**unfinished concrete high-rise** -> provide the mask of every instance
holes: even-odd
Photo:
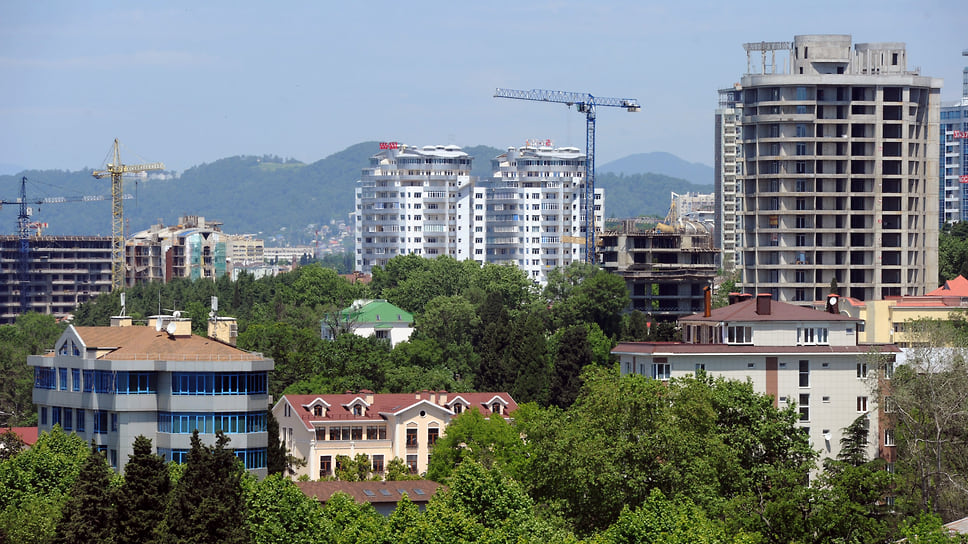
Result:
[[[937,283],[939,114],[941,79],[921,76],[918,69],[908,69],[904,43],[851,43],[850,35],[802,35],[789,42],[746,43],[747,73],[741,78],[742,114],[738,121],[741,132],[736,184],[736,257],[744,292],[772,294],[775,301],[809,301],[825,297],[834,279],[842,294],[866,301],[893,295],[921,295]]]

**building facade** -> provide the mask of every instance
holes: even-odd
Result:
[[[717,251],[713,244],[713,235],[695,224],[696,231],[674,230],[670,232],[661,232],[657,230],[635,231],[632,227],[632,221],[627,221],[620,230],[602,232],[600,236],[601,244],[599,251],[604,269],[623,278],[631,299],[631,309],[643,312],[657,320],[670,321],[702,311],[704,300],[704,288],[713,284],[717,271],[716,261]]]
[[[720,251],[720,264],[724,271],[731,272],[736,268],[736,251],[738,207],[742,202],[737,197],[737,177],[742,171],[740,136],[741,138],[742,99],[741,86],[737,83],[733,88],[719,90],[719,108],[715,111],[714,154],[714,166],[715,186],[714,199],[715,245]]]
[[[737,260],[744,292],[769,293],[782,302],[822,299],[835,279],[843,294],[861,300],[926,293],[937,279],[938,131],[941,81],[908,69],[905,46],[901,43],[852,44],[850,35],[802,35],[789,42],[763,42],[744,44],[748,57],[748,73],[742,77],[741,147],[737,177]],[[752,58],[757,53],[763,58],[759,73],[754,73]],[[785,67],[775,61],[777,55],[790,57]]]
[[[942,105],[940,116],[940,148],[939,176],[941,181],[940,202],[940,224],[950,223],[968,220],[968,66],[963,69],[962,95],[961,100]],[[968,56],[968,50],[964,50],[963,55]]]
[[[28,357],[28,364],[34,368],[33,402],[38,406],[39,431],[46,431],[57,425],[78,435],[104,452],[112,467],[122,471],[138,435],[147,436],[165,459],[183,462],[187,459],[192,433],[197,429],[203,442],[214,445],[216,430],[223,430],[231,440],[229,446],[245,464],[247,469],[260,476],[266,476],[268,383],[267,376],[274,362],[257,353],[246,352],[220,340],[191,335],[191,320],[172,316],[156,316],[148,326],[133,326],[129,317],[112,318],[112,327],[68,327],[48,354]]]
[[[395,143],[382,143],[380,152],[370,158],[369,167],[364,169],[356,191],[355,242],[355,270],[370,273],[373,266],[385,266],[388,261],[398,255],[415,254],[433,258],[444,254],[460,260],[470,259],[470,225],[471,157],[457,146],[435,146],[413,147]]]
[[[22,290],[26,290],[26,301],[28,310],[61,318],[70,315],[77,305],[112,290],[111,276],[112,272],[111,256],[112,242],[110,237],[48,236],[29,236],[25,275],[21,271],[21,242],[19,236],[0,236],[0,281],[4,287],[0,295],[0,324],[12,324],[22,312],[20,296]]]
[[[374,266],[383,266],[396,255],[415,254],[430,258],[447,255],[459,260],[472,259],[482,263],[511,264],[520,268],[534,280],[543,283],[549,270],[585,259],[584,176],[585,157],[578,148],[530,144],[520,148],[512,148],[492,160],[493,177],[483,180],[469,176],[473,159],[456,146],[411,147],[392,143],[370,159],[370,167],[364,170],[356,192],[356,270],[368,274]],[[604,224],[604,190],[595,189],[595,225]]]
[[[841,432],[859,417],[866,416],[869,423],[870,455],[893,460],[893,435],[880,418],[874,388],[877,372],[869,367],[871,350],[880,351],[890,364],[880,376],[890,376],[894,359],[900,350],[892,345],[874,346],[857,344],[857,319],[839,314],[835,296],[827,312],[771,300],[769,293],[681,319],[683,343],[619,343],[612,353],[619,357],[622,375],[637,374],[661,380],[681,377],[703,371],[713,376],[751,382],[756,391],[773,397],[775,406],[796,405],[800,415],[800,426],[809,434],[814,450],[821,450],[822,456],[836,458],[840,450]]]
[[[129,237],[125,244],[125,283],[128,287],[154,281],[167,282],[174,278],[198,279],[203,278],[213,279],[227,273],[227,237],[221,230],[221,222],[206,221],[204,217],[194,216],[182,216],[178,224],[167,227],[160,223]]]
[[[307,464],[297,468],[294,477],[306,476],[312,479],[325,479],[334,476],[339,456],[355,457],[362,453],[369,458],[373,475],[384,475],[388,463],[394,459],[404,461],[412,474],[426,473],[432,445],[445,434],[445,427],[455,415],[468,410],[477,410],[489,417],[498,416],[507,418],[518,406],[508,393],[449,393],[445,391],[425,391],[412,394],[377,394],[362,389],[359,393],[308,395],[285,395],[273,406],[272,411],[280,426],[280,439],[294,456],[306,460]]]
[[[363,337],[374,337],[389,341],[392,346],[408,340],[414,331],[414,316],[383,299],[373,300],[355,300],[352,305],[335,314],[326,316],[321,322],[321,338],[329,340],[335,339],[340,333],[347,332]]]

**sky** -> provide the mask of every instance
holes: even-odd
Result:
[[[641,113],[606,107],[598,108],[596,162],[600,164],[636,153],[666,151],[692,162],[713,163],[713,120],[718,90],[739,81],[747,66],[743,42],[790,41],[798,34],[851,34],[854,42],[907,42],[908,68],[920,67],[921,74],[944,79],[943,101],[960,98],[962,70],[968,63],[968,7],[963,0],[716,1],[581,1],[559,0],[460,2],[211,1],[120,2],[110,1],[0,2],[0,175],[27,169],[78,170],[106,165],[115,137],[121,140],[123,163],[160,162],[175,171],[237,155],[275,155],[311,163],[363,141],[399,142],[410,145],[520,146],[530,139],[552,139],[555,145],[585,147],[585,116],[564,105],[493,98],[495,88],[560,90],[639,100]]]

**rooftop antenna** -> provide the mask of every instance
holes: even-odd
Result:
[[[126,315],[126,293],[121,291],[120,295],[120,299],[121,309],[120,316],[123,316],[122,317]]]
[[[211,309],[209,313],[209,317],[210,317],[212,321],[217,321],[218,303],[218,296],[211,296]]]

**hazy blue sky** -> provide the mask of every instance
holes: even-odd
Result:
[[[945,79],[944,101],[960,97],[962,69],[968,61],[960,52],[968,46],[968,4],[964,0],[601,2],[570,1],[373,2],[123,2],[115,0],[93,2],[5,1],[0,4],[0,164],[29,168],[77,169],[102,166],[116,136],[122,140],[124,162],[163,161],[175,171],[237,154],[274,154],[311,163],[363,140],[396,141],[410,144],[521,145],[527,138],[552,138],[556,144],[584,147],[584,116],[561,105],[491,98],[495,87],[555,89],[638,99],[644,110],[633,114],[617,108],[600,108],[598,116],[598,164],[637,152],[668,151],[688,160],[712,164],[712,118],[719,88],[731,85],[747,70],[743,42],[792,40],[795,34],[852,34],[854,42],[906,41],[910,68],[919,65],[922,74]]]

